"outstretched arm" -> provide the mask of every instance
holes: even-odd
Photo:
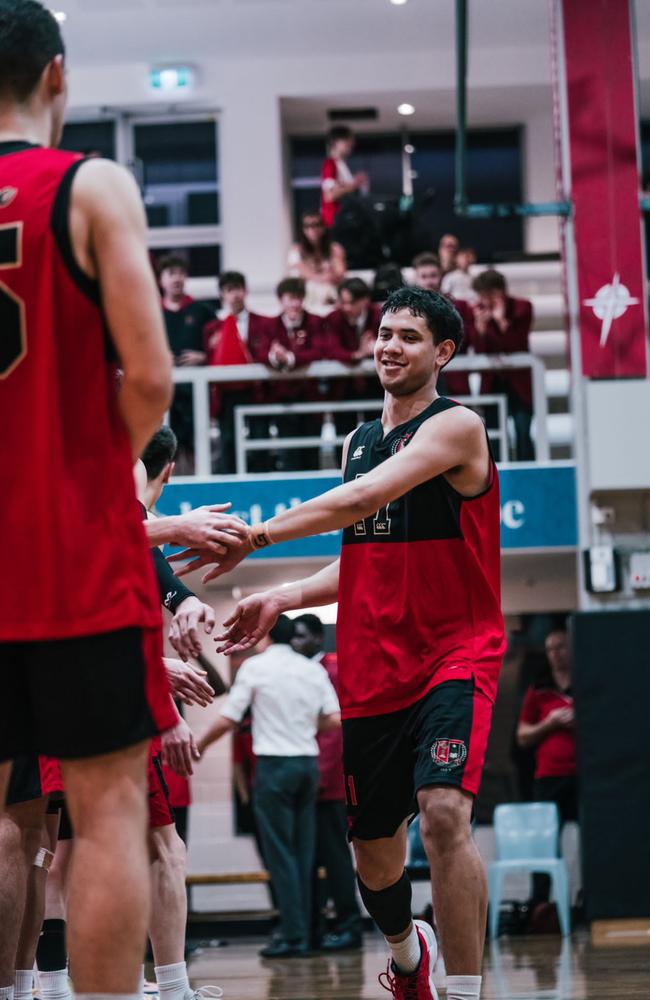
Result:
[[[407,447],[396,453],[364,476],[348,482],[294,508],[283,512],[264,523],[248,528],[248,544],[238,551],[232,550],[203,578],[204,582],[229,572],[250,552],[278,543],[342,529],[366,518],[428,479],[455,470],[470,472],[478,492],[489,483],[489,455],[483,422],[475,413],[463,407],[453,407],[425,421]],[[179,577],[212,561],[198,550],[175,555],[171,560],[194,558],[178,572]]]
[[[239,602],[232,616],[224,622],[224,632],[216,638],[223,644],[216,651],[229,655],[234,652],[244,651],[256,645],[273,627],[280,615],[288,611],[321,606],[336,602],[338,595],[339,559],[311,577],[261,593],[254,594]]]

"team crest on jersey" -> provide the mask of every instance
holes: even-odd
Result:
[[[0,188],[0,208],[8,207],[14,200],[18,192],[17,188],[9,187]]]
[[[413,436],[413,432],[409,432],[405,434],[395,442],[390,453],[395,454],[402,450]]]
[[[362,458],[366,446],[360,445],[362,446],[357,447],[352,456],[352,460],[356,460]]]
[[[467,746],[463,740],[453,739],[439,739],[434,742],[431,748],[431,754],[433,763],[443,771],[447,772],[462,766],[465,762],[467,758]]]

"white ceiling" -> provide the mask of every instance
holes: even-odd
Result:
[[[403,6],[394,6],[387,0],[49,0],[68,15],[65,30],[72,65],[139,60],[150,62],[204,57],[231,58],[311,52],[315,54],[369,52],[440,50],[454,45],[454,0],[410,0]],[[547,38],[547,0],[470,0],[470,24],[473,45],[496,47],[534,45]]]

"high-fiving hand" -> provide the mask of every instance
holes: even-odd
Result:
[[[274,626],[281,612],[281,608],[272,592],[254,594],[240,601],[232,615],[224,623],[224,632],[216,637],[216,641],[222,643],[217,648],[217,652],[229,655],[233,653],[246,651],[256,645]]]

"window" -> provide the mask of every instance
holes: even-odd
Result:
[[[135,123],[133,129],[134,169],[142,189],[150,227],[154,228],[219,224],[219,212],[217,169],[217,131],[215,120],[192,121]]]
[[[62,149],[79,152],[88,155],[99,155],[104,158],[115,159],[115,138],[116,124],[114,120],[100,121],[86,122],[72,122],[65,125],[61,145]]]

